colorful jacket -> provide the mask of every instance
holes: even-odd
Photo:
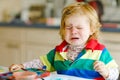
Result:
[[[82,50],[78,56],[73,62],[69,60],[68,61],[66,55],[67,53],[67,49],[65,49],[66,45],[67,45],[66,41],[63,41],[60,45],[56,46],[56,48],[50,51],[47,55],[43,56],[40,57],[41,61],[43,61],[43,64],[47,66],[47,70],[52,71],[57,71],[58,74],[62,74],[75,76],[80,77],[91,79],[98,80],[104,80],[104,79],[99,73],[94,70],[93,65],[93,64],[96,60],[101,61],[105,63],[106,67],[113,68],[117,68],[118,66],[108,51],[105,47],[104,45],[100,44],[97,40],[91,39],[91,41],[90,39],[86,45],[86,47]]]

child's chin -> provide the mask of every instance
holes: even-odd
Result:
[[[70,45],[76,46],[80,46],[81,45],[77,42],[74,42]]]

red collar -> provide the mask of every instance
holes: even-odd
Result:
[[[68,43],[64,40],[60,45],[56,46],[56,51],[61,52],[63,52],[63,49]],[[65,49],[65,51],[66,51],[66,50]]]
[[[98,42],[96,39],[90,39],[87,43],[85,49],[100,50],[103,50],[105,46],[99,43]]]
[[[85,49],[98,50],[103,50],[105,46],[99,43],[98,42],[96,39],[90,39],[87,43],[85,47]],[[56,46],[56,51],[61,52],[63,52],[63,49],[68,43],[64,40],[60,45]],[[64,52],[66,51],[68,50],[64,50]]]

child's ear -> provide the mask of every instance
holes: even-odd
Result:
[[[91,31],[90,34],[91,35],[95,32]]]
[[[92,28],[90,28],[90,35],[94,35],[92,34],[96,31]]]

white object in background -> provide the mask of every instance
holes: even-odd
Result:
[[[53,13],[52,14],[53,7],[53,3],[49,2],[46,4],[45,13],[45,17],[47,18],[51,18]]]
[[[28,9],[24,9],[21,13],[21,20],[25,22],[29,21],[29,13]]]

